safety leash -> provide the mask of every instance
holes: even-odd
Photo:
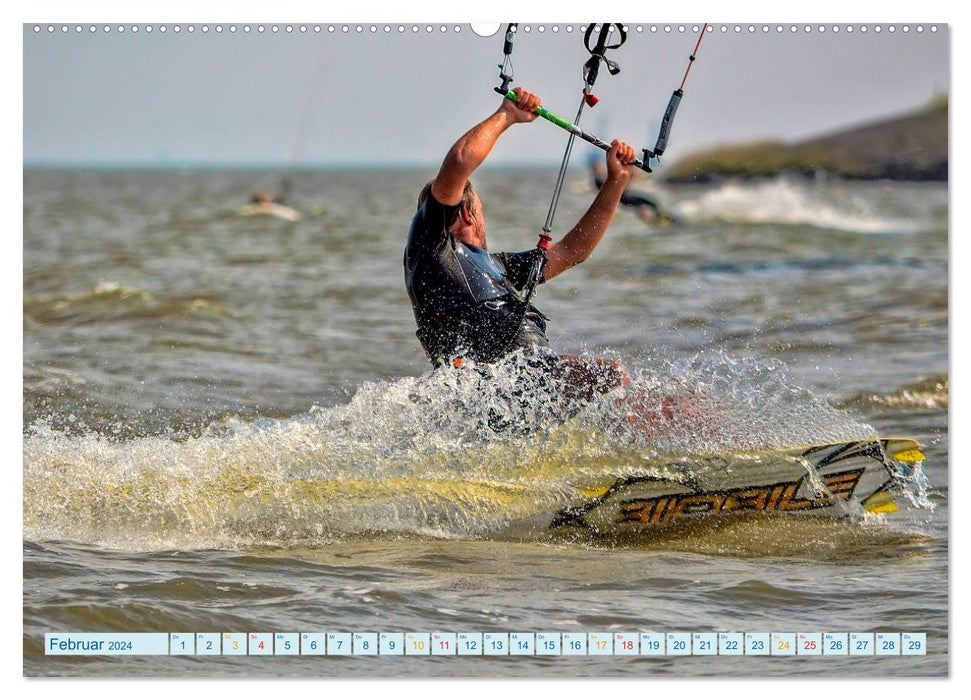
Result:
[[[605,56],[607,49],[618,49],[626,41],[627,33],[622,24],[601,23],[597,42],[591,46],[591,40],[598,25],[591,23],[587,28],[584,37],[584,45],[591,57],[583,65],[583,86],[580,103],[573,123],[573,127],[578,127],[585,106],[594,107],[600,100],[591,92],[598,77],[601,63],[606,64],[610,75],[617,75],[620,71],[619,65]],[[551,233],[554,219],[576,137],[576,133],[571,130],[561,163],[549,209],[538,246],[546,250],[552,238]],[[614,27],[620,38],[614,43],[607,44]]]
[[[619,48],[626,42],[627,34],[625,26],[619,23],[590,23],[584,33],[584,45],[590,55],[583,68],[583,88],[581,100],[576,116],[572,123],[541,107],[534,110],[537,115],[570,133],[558,174],[546,220],[536,246],[540,252],[531,268],[519,300],[523,302],[524,314],[534,294],[547,259],[553,223],[574,143],[577,137],[605,151],[609,151],[611,144],[579,128],[579,122],[585,106],[596,106],[599,100],[592,91],[602,64],[606,65],[611,75],[620,73],[619,65],[606,57],[606,51]],[[679,88],[673,92],[663,116],[657,140],[653,149],[643,148],[643,159],[636,160],[631,164],[648,173],[652,172],[650,159],[659,160],[667,147],[674,121],[692,65],[696,59],[702,41],[709,28],[706,22],[701,30]],[[499,64],[501,84],[494,91],[515,102],[518,98],[509,88],[514,76],[512,57],[514,40],[519,23],[509,23],[504,36],[503,63]],[[619,38],[613,43],[608,43],[615,30]],[[590,43],[599,25],[596,43]]]
[[[628,35],[623,24],[617,23],[591,24],[587,27],[584,37],[584,45],[590,55],[582,68],[583,86],[579,106],[572,124],[541,108],[536,111],[543,117],[570,132],[558,173],[546,219],[537,243],[540,252],[532,265],[521,295],[524,308],[530,303],[540,279],[552,237],[551,233],[555,216],[576,137],[580,136],[607,150],[610,146],[580,130],[579,123],[585,107],[594,107],[600,100],[592,93],[602,64],[606,65],[609,73],[614,76],[620,72],[620,66],[614,61],[606,57],[606,51],[622,47]],[[503,50],[503,63],[499,65],[501,83],[495,91],[515,101],[515,94],[508,90],[514,75],[512,60],[513,43],[519,24],[510,22],[505,32]],[[618,38],[611,43],[610,36],[616,32]],[[595,43],[593,39],[599,25]]]

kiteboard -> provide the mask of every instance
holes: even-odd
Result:
[[[548,528],[580,528],[591,532],[612,533],[635,532],[683,518],[727,513],[848,514],[857,506],[868,512],[887,513],[898,510],[893,498],[902,492],[907,480],[925,458],[919,443],[909,438],[888,438],[815,445],[772,451],[742,453],[729,459],[707,460],[694,459],[662,464],[650,475],[636,475],[577,486],[582,500],[557,512]]]
[[[300,220],[301,216],[297,210],[280,204],[272,203],[266,204],[251,204],[239,208],[236,213],[240,216],[271,216],[292,222],[296,222]]]

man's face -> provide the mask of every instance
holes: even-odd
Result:
[[[477,233],[484,238],[485,234],[485,224],[482,203],[476,191],[473,191],[474,208],[473,212],[475,217]]]

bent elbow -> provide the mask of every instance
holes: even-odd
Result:
[[[548,255],[548,262],[544,270],[544,280],[549,280],[570,269],[582,263],[587,257],[587,255],[579,255],[572,252],[561,249],[555,251],[551,249]]]
[[[569,255],[566,258],[566,269],[574,267],[586,261],[590,255],[590,251],[580,250],[578,251],[570,251]]]
[[[467,147],[458,147],[450,150],[445,159],[444,167],[452,172],[461,173],[471,172],[474,168],[472,155]]]

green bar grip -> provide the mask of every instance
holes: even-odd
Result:
[[[534,113],[560,127],[569,131],[573,129],[573,124],[542,107],[539,107],[534,110]],[[504,92],[504,97],[514,102],[518,102],[517,95],[512,91]],[[497,88],[497,92],[500,92]]]
[[[612,147],[596,136],[586,132],[570,122],[540,106],[533,112],[539,116],[595,146],[606,152]],[[643,160],[637,159],[631,164],[647,173],[652,172],[647,157]],[[516,94],[511,91],[504,91],[496,86],[495,91],[514,102],[518,102]]]

